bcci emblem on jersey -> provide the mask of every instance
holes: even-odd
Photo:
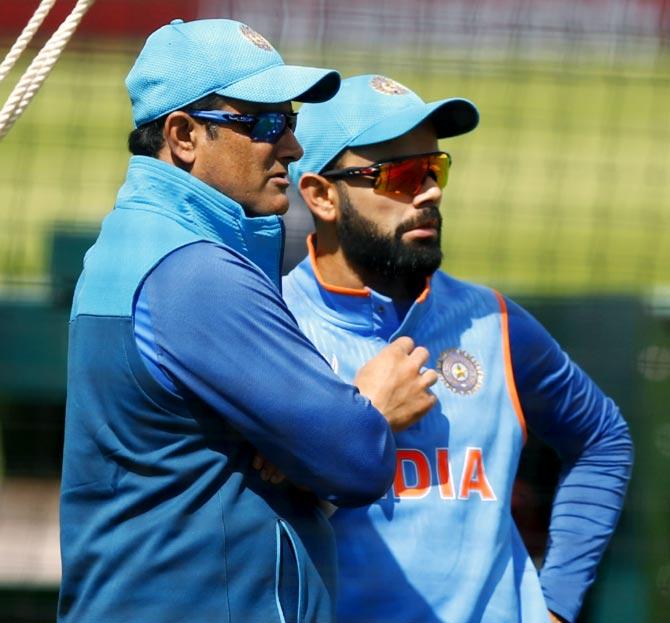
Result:
[[[474,393],[481,387],[483,379],[483,372],[479,364],[473,356],[460,349],[450,349],[441,353],[438,359],[436,368],[446,386],[452,391],[461,395],[469,395]]]

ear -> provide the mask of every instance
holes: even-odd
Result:
[[[198,126],[188,114],[182,111],[175,111],[167,116],[164,126],[165,143],[164,147],[166,154],[176,165],[188,168],[192,166],[195,160],[197,141],[198,141],[201,127]]]
[[[327,222],[333,222],[336,220],[339,206],[339,196],[335,184],[324,177],[314,173],[306,173],[300,178],[298,186],[303,199],[310,211],[318,221]]]

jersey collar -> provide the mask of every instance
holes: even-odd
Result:
[[[412,303],[406,315],[402,319],[392,299],[368,287],[360,289],[339,287],[326,282],[318,269],[315,248],[315,234],[310,234],[307,239],[308,257],[296,268],[297,276],[303,288],[308,288],[310,292],[309,298],[314,302],[322,313],[328,316],[330,321],[360,333],[376,335],[387,340],[403,335],[411,335],[427,310],[432,304],[430,277],[426,278],[426,287],[419,297]]]

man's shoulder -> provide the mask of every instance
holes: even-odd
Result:
[[[284,275],[283,280],[285,282],[291,282],[297,279],[306,278],[310,278],[314,279],[315,277],[309,256],[305,256],[302,260],[295,265],[288,273]]]
[[[160,267],[164,270],[170,270],[176,274],[183,273],[192,273],[204,276],[222,271],[232,271],[245,269],[258,270],[254,263],[242,253],[223,243],[209,240],[197,240],[176,248],[161,258],[155,268]]]
[[[232,303],[239,296],[262,298],[271,290],[275,290],[274,286],[262,270],[243,254],[222,243],[202,240],[176,248],[162,258],[146,276],[145,283],[150,283],[154,292],[162,292],[166,295],[176,296],[175,290],[181,291],[181,296],[188,296],[200,293],[204,295],[208,292],[221,295],[227,293]]]
[[[282,297],[290,304],[295,300],[299,300],[307,297],[311,297],[318,288],[318,283],[315,276],[308,256],[306,257],[282,278]]]
[[[446,272],[440,269],[433,274],[431,280],[431,289],[437,296],[446,295],[463,295],[476,296],[489,298],[491,296],[496,294],[496,290],[488,286],[467,280],[457,278]]]

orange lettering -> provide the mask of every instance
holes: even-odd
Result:
[[[453,480],[451,467],[449,460],[448,448],[438,448],[436,456],[438,481],[440,495],[442,499],[454,499],[455,496],[452,482]]]
[[[466,451],[465,462],[459,492],[459,499],[469,499],[471,492],[477,492],[482,500],[496,500],[496,497],[487,479],[483,461],[481,448],[475,448],[469,447]]]
[[[396,470],[393,488],[393,493],[396,498],[404,498],[415,499],[425,497],[430,491],[430,483],[431,479],[429,462],[426,456],[421,451],[414,449],[398,449],[396,455]],[[414,484],[409,484],[405,476],[405,466],[413,465],[415,471]]]

